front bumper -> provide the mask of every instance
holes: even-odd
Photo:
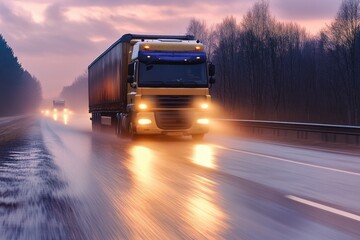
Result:
[[[169,135],[174,136],[184,136],[198,134],[203,134],[208,133],[209,129],[209,124],[201,124],[196,121],[199,119],[209,119],[203,112],[194,112],[191,114],[191,118],[189,126],[185,128],[181,127],[177,128],[173,127],[170,129],[165,128],[161,128],[158,126],[154,112],[140,112],[136,114],[134,119],[135,123],[135,130],[137,134]],[[146,119],[152,121],[148,124],[140,124],[137,122],[141,119]]]

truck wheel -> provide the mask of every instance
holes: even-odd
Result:
[[[92,131],[96,131],[97,130],[97,126],[94,119],[92,119]]]
[[[199,141],[203,140],[204,136],[204,134],[194,134],[193,133],[192,138],[194,141]]]
[[[92,124],[92,131],[99,131],[101,130],[101,126],[97,116],[98,115],[92,114],[91,120]]]
[[[125,117],[121,116],[119,117],[117,117],[116,124],[116,135],[119,137],[123,137],[127,136],[127,132],[128,133],[126,128],[124,127],[125,125],[124,121],[126,121]]]
[[[139,136],[136,132],[134,127],[132,123],[130,123],[129,126],[129,135],[132,140],[138,140],[139,138]]]
[[[121,118],[115,118],[117,119],[116,122],[116,134],[118,137],[122,136],[122,125]]]
[[[126,116],[122,116],[121,119],[121,136],[126,137],[129,135],[129,131],[128,133],[129,128],[126,126],[128,126],[127,121],[128,121]]]

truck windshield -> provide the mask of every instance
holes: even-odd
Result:
[[[154,64],[144,63],[140,62],[139,67],[139,81],[138,85],[141,87],[179,87],[183,88],[190,87],[188,88],[199,87],[206,87],[208,86],[206,66],[206,63],[158,63]]]

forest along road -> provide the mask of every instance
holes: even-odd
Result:
[[[360,153],[303,146],[288,145],[218,134],[208,134],[203,142],[194,142],[188,138],[177,139],[169,138],[153,138],[133,142],[128,139],[120,139],[112,134],[92,133],[88,117],[74,115],[64,123],[49,118],[24,116],[12,118],[0,118],[0,239],[261,239],[360,239]]]

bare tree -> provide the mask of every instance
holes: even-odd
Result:
[[[260,118],[259,113],[264,111],[264,106],[266,98],[266,89],[268,86],[267,77],[269,73],[269,63],[268,40],[275,25],[274,19],[270,16],[268,3],[262,1],[254,4],[251,10],[247,12],[242,22],[242,30],[243,32],[242,43],[244,50],[244,57],[246,60],[246,64],[247,68],[245,70],[250,88],[250,96],[252,108],[252,118],[255,119]]]
[[[326,33],[328,38],[327,45],[328,51],[330,51],[335,61],[335,66],[340,74],[340,79],[333,79],[336,81],[341,81],[339,87],[343,88],[346,95],[348,122],[350,124],[359,124],[359,119],[358,119],[360,104],[360,99],[359,95],[360,87],[360,76],[359,71],[360,63],[359,46],[360,12],[360,0],[344,0],[341,5],[334,22],[329,27]]]
[[[212,29],[208,29],[208,28],[204,20],[201,21],[194,18],[192,18],[187,28],[187,34],[194,35],[196,39],[200,40],[204,45],[205,46],[205,50],[207,54],[209,59],[211,60],[211,59],[213,52],[215,41],[214,35],[214,31]]]
[[[234,17],[227,17],[214,28],[207,28],[205,22],[192,19],[187,32],[195,35],[211,48],[210,53],[212,60],[217,66],[217,85],[211,90],[215,100],[223,106],[224,114],[244,118],[291,121],[301,121],[342,124],[360,125],[360,0],[344,0],[333,23],[320,33],[318,37],[310,37],[306,34],[306,30],[293,23],[281,23],[271,16],[268,3],[262,0],[255,3],[251,9],[247,12],[239,24]]]
[[[230,106],[232,107],[227,107],[227,111],[232,115],[236,113],[241,104],[239,101],[239,95],[241,95],[241,89],[238,89],[237,86],[241,86],[241,81],[238,70],[238,46],[239,28],[234,17],[228,17],[223,20],[223,22],[217,25],[215,34],[216,40],[216,51],[214,52],[215,62],[218,66],[217,71],[217,75],[221,80],[220,84],[222,85],[221,90],[219,96],[222,100],[225,106]]]

